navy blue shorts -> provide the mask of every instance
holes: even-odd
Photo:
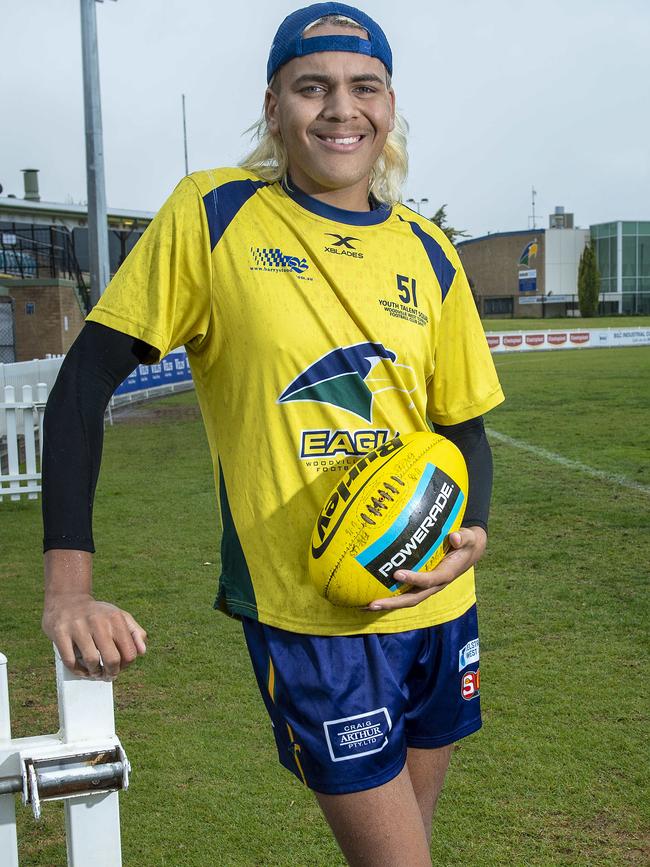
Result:
[[[244,632],[260,690],[271,719],[281,764],[315,791],[330,794],[357,792],[384,784],[400,772],[405,763],[407,747],[434,748],[445,746],[481,728],[479,688],[479,648],[476,605],[457,619],[440,625],[400,633],[325,637],[294,633],[243,618]]]

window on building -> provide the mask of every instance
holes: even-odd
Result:
[[[512,296],[505,297],[485,298],[483,303],[485,316],[495,315],[504,316],[513,316],[513,300]]]
[[[636,275],[637,271],[637,264],[636,260],[637,248],[637,237],[636,236],[624,236],[622,240],[622,252],[623,256],[622,267],[622,271],[623,277],[632,277]]]
[[[638,236],[638,266],[637,275],[644,277],[650,277],[650,224],[644,224],[648,226],[648,233],[643,235]]]

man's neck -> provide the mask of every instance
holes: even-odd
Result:
[[[362,212],[371,210],[368,195],[368,180],[364,179],[355,186],[338,189],[325,189],[308,178],[295,178],[291,175],[290,182],[296,186],[304,193],[328,205],[345,210]]]

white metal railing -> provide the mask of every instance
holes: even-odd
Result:
[[[121,854],[118,791],[128,789],[130,765],[115,731],[112,683],[77,677],[65,668],[55,648],[57,686],[60,728],[56,734],[12,739],[6,657],[0,652],[0,864],[4,867],[18,867],[15,796],[20,793],[23,805],[29,805],[36,820],[40,818],[43,801],[64,799],[66,839],[69,867],[121,867]]]
[[[4,390],[4,400],[0,405],[0,409],[4,410],[6,437],[6,457],[0,456],[0,503],[6,495],[15,502],[25,495],[30,499],[36,499],[41,489],[41,475],[40,471],[43,437],[43,420],[45,405],[47,398],[47,384],[37,383],[35,400],[32,385],[22,385],[22,401],[16,401],[15,389],[13,385],[5,385]],[[22,437],[25,469],[21,471],[20,450],[20,441]]]

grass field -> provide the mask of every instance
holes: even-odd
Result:
[[[489,551],[478,574],[481,621],[483,731],[459,744],[438,809],[432,844],[433,864],[466,867],[501,865],[644,865],[650,862],[647,726],[648,721],[647,652],[650,477],[650,348],[634,348],[495,356],[508,400],[487,418],[494,437],[496,479]],[[104,465],[96,506],[96,592],[133,612],[150,633],[149,653],[115,683],[118,730],[134,767],[131,789],[121,799],[125,867],[254,867],[327,867],[344,864],[308,791],[277,765],[271,731],[255,686],[238,624],[211,610],[218,569],[218,541],[213,488],[206,442],[191,393],[146,405],[107,432]],[[9,656],[14,734],[18,737],[57,729],[51,648],[40,632],[41,585],[39,503],[0,504],[2,606],[0,610],[0,649]],[[61,805],[46,803],[40,825],[19,805],[22,865],[65,865]]]
[[[590,328],[601,328],[610,327],[615,328],[646,327],[650,326],[650,316],[604,316],[587,319],[577,318],[538,318],[522,319],[518,318],[496,319],[491,318],[483,320],[483,326],[486,331],[555,329],[573,328],[577,329]]]

